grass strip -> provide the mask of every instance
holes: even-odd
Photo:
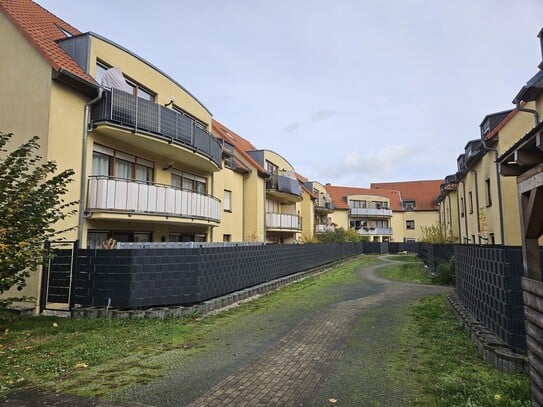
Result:
[[[427,284],[435,284],[435,281],[430,276],[427,268],[425,268],[423,263],[415,257],[414,261],[412,260],[408,263],[389,266],[379,269],[377,273],[381,276],[391,280],[414,283]],[[407,257],[406,255],[401,257]]]
[[[505,374],[484,361],[476,349],[470,342],[467,334],[446,304],[446,298],[442,295],[423,298],[410,307],[406,323],[402,327],[400,335],[401,348],[390,356],[390,362],[394,369],[405,374],[411,372],[422,387],[424,397],[411,401],[414,406],[505,406],[510,407],[531,406],[528,377],[523,374]]]
[[[72,393],[93,396],[106,396],[107,392],[148,380],[161,375],[160,367],[133,363],[172,349],[200,350],[213,340],[214,328],[249,314],[271,312],[294,312],[311,311],[336,299],[327,292],[331,285],[353,283],[356,279],[354,270],[377,262],[376,256],[360,256],[325,272],[312,276],[230,310],[203,318],[178,318],[129,320],[100,318],[96,319],[77,318],[69,319],[43,316],[35,317],[14,314],[0,310],[0,395],[19,387],[37,387],[52,390],[68,390]],[[103,381],[110,385],[115,377],[114,389],[106,390],[112,386],[103,386],[105,393],[99,394],[90,389],[100,388]],[[96,382],[94,386],[89,386],[89,381]]]

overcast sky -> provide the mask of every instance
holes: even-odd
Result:
[[[366,187],[372,182],[439,179],[456,172],[456,159],[468,141],[479,137],[479,125],[486,114],[513,108],[511,101],[522,86],[537,72],[541,57],[538,34],[543,25],[543,0],[336,0],[190,0],[183,1],[73,0],[69,1],[37,0],[39,4],[82,31],[95,32],[127,48],[169,74],[199,99],[212,113],[214,118],[250,141],[259,149],[273,150],[287,159],[297,171],[311,180],[338,185]]]

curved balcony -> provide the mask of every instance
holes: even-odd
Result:
[[[289,214],[275,213],[267,212],[265,218],[265,225],[267,230],[279,230],[302,231],[302,221],[300,216],[296,215]]]
[[[266,184],[267,194],[275,199],[286,202],[293,203],[302,201],[302,192],[300,184],[297,179],[287,175],[277,174],[273,174]]]
[[[388,208],[381,209],[375,208],[350,208],[350,215],[353,216],[376,217],[391,217],[392,215],[392,210]]]
[[[221,168],[221,161],[222,147],[212,135],[196,124],[195,120],[186,115],[158,104],[135,96],[117,89],[105,90],[101,99],[92,106],[91,123],[94,127],[104,125],[144,134],[165,142],[187,148],[193,154],[197,154],[207,161],[211,160],[217,168]]]
[[[110,177],[100,176],[89,178],[86,211],[93,213],[98,212],[123,213],[174,217],[194,219],[216,222],[220,222],[220,200],[212,196],[191,191],[172,187],[167,185],[150,183]]]
[[[314,209],[316,213],[326,214],[331,213],[334,211],[334,206],[330,199],[324,199],[323,197],[319,197],[315,202],[314,205]]]

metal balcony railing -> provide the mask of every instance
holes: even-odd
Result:
[[[325,211],[332,211],[334,210],[334,206],[330,199],[326,199],[321,196],[315,200],[315,209],[319,209]]]
[[[392,215],[392,210],[389,208],[377,209],[379,208],[352,208],[351,206],[350,210],[350,214],[352,215],[365,216],[387,217],[391,217]]]
[[[300,216],[296,215],[289,214],[275,213],[268,212],[266,215],[266,228],[271,229],[279,229],[298,230],[302,230],[302,221]]]
[[[196,124],[195,120],[186,115],[153,102],[143,99],[117,89],[105,90],[102,98],[92,106],[91,123],[95,125],[102,122],[132,129],[135,132],[144,132],[168,141],[188,147],[210,159],[220,167],[221,163],[221,154],[222,148],[218,141],[209,133]]]
[[[362,227],[357,230],[357,234],[366,236],[371,235],[391,235],[394,233],[393,232],[392,228],[382,228],[376,227],[378,228],[368,227]]]
[[[280,192],[291,194],[296,196],[301,197],[302,193],[301,187],[299,182],[297,179],[290,176],[279,174],[273,174],[266,184],[266,188],[269,190],[276,190]]]
[[[212,196],[161,184],[157,184],[104,176],[89,177],[88,183],[87,212],[108,212],[158,215],[207,220],[220,222],[220,200]]]

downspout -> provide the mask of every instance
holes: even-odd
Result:
[[[526,112],[534,115],[534,127],[536,127],[539,123],[539,115],[538,110],[525,108],[521,106],[521,100],[515,99],[516,109],[521,112]]]
[[[465,243],[470,241],[469,240],[468,223],[466,209],[466,199],[465,186],[465,182],[461,180],[460,183],[462,183],[463,187],[463,195],[464,201],[463,206],[463,210],[465,222],[465,229],[466,237],[463,239]]]
[[[79,211],[78,234],[77,232],[78,245],[80,248],[82,242],[83,226],[85,216],[84,214],[86,202],[87,184],[87,154],[88,132],[88,124],[90,107],[101,99],[103,95],[103,88],[99,87],[97,96],[85,105],[84,114],[83,139],[82,144],[82,157],[80,195]]]
[[[460,210],[459,193],[457,188],[456,199],[457,197],[457,211],[458,227],[459,231],[458,236],[459,242],[461,245],[463,240],[462,238],[461,221]],[[460,182],[462,181],[457,181]]]
[[[486,143],[486,137],[481,133],[481,139],[483,147],[485,150],[494,152],[495,158],[494,160],[497,184],[497,189],[499,212],[500,220],[499,225],[500,223],[500,239],[501,245],[505,245],[504,238],[504,224],[503,220],[504,220],[503,208],[502,195],[501,180],[501,176],[499,170],[499,165],[498,158],[499,154],[497,149],[493,147],[489,147]]]
[[[481,237],[480,224],[479,203],[478,182],[477,172],[475,170],[471,169],[470,168],[470,172],[473,172],[475,177],[475,188],[476,200],[477,220],[477,235],[479,239],[479,245],[481,240],[480,235]]]

